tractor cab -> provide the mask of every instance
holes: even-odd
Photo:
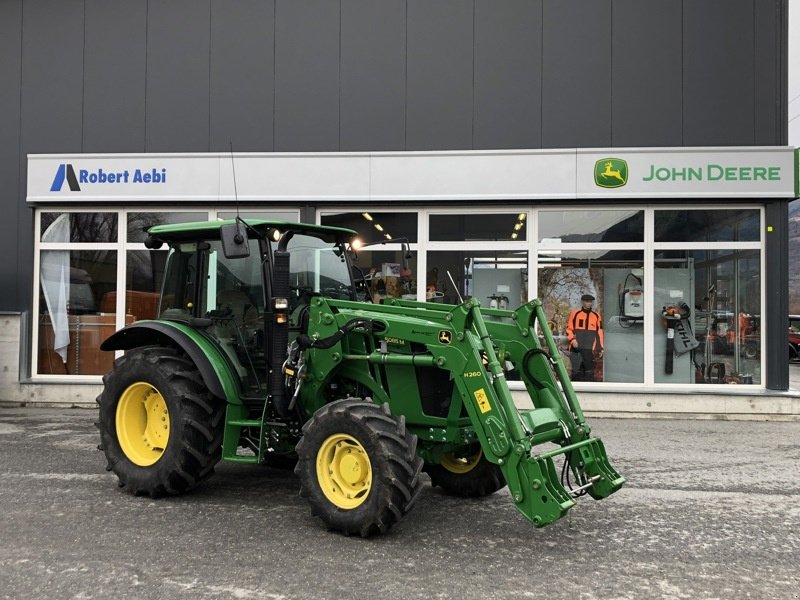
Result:
[[[356,233],[350,230],[293,223],[249,220],[245,222],[240,220],[198,224],[157,226],[150,229],[146,245],[152,249],[166,243],[171,247],[166,264],[158,320],[185,323],[200,330],[221,348],[238,376],[244,396],[264,399],[268,393],[269,365],[285,360],[285,345],[273,347],[267,342],[274,338],[277,329],[286,329],[289,335],[297,336],[311,297],[320,296],[335,299],[354,300],[355,294],[348,254],[349,242]]]

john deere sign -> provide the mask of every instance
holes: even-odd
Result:
[[[704,180],[711,181],[781,181],[781,166],[727,166],[715,164],[708,164],[704,166],[666,167],[651,164],[642,181],[700,181]]]
[[[618,158],[606,158],[598,160],[595,164],[594,175],[595,182],[598,186],[606,188],[616,188],[626,185],[628,178],[628,166],[626,161]]]
[[[661,197],[677,198],[682,197],[715,198],[732,197],[750,198],[765,197],[794,197],[797,193],[795,189],[795,169],[792,148],[725,148],[617,149],[610,157],[607,150],[577,149],[576,197],[656,198]]]

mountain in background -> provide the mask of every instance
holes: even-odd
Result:
[[[789,241],[789,300],[788,305],[790,314],[800,314],[800,200],[794,200],[789,205],[789,229],[788,233]]]

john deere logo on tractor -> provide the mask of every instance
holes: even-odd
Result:
[[[628,166],[626,160],[615,158],[606,158],[596,161],[594,169],[594,178],[596,185],[606,188],[616,188],[624,186],[627,182],[628,178]]]
[[[442,344],[450,344],[452,339],[452,335],[450,331],[444,330],[440,330],[438,336],[438,341]]]

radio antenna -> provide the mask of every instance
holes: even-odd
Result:
[[[238,192],[237,187],[235,167],[235,162],[234,158],[232,140],[229,140],[230,152],[230,156],[231,160],[233,181],[236,207],[236,222],[240,221],[239,210]]]

